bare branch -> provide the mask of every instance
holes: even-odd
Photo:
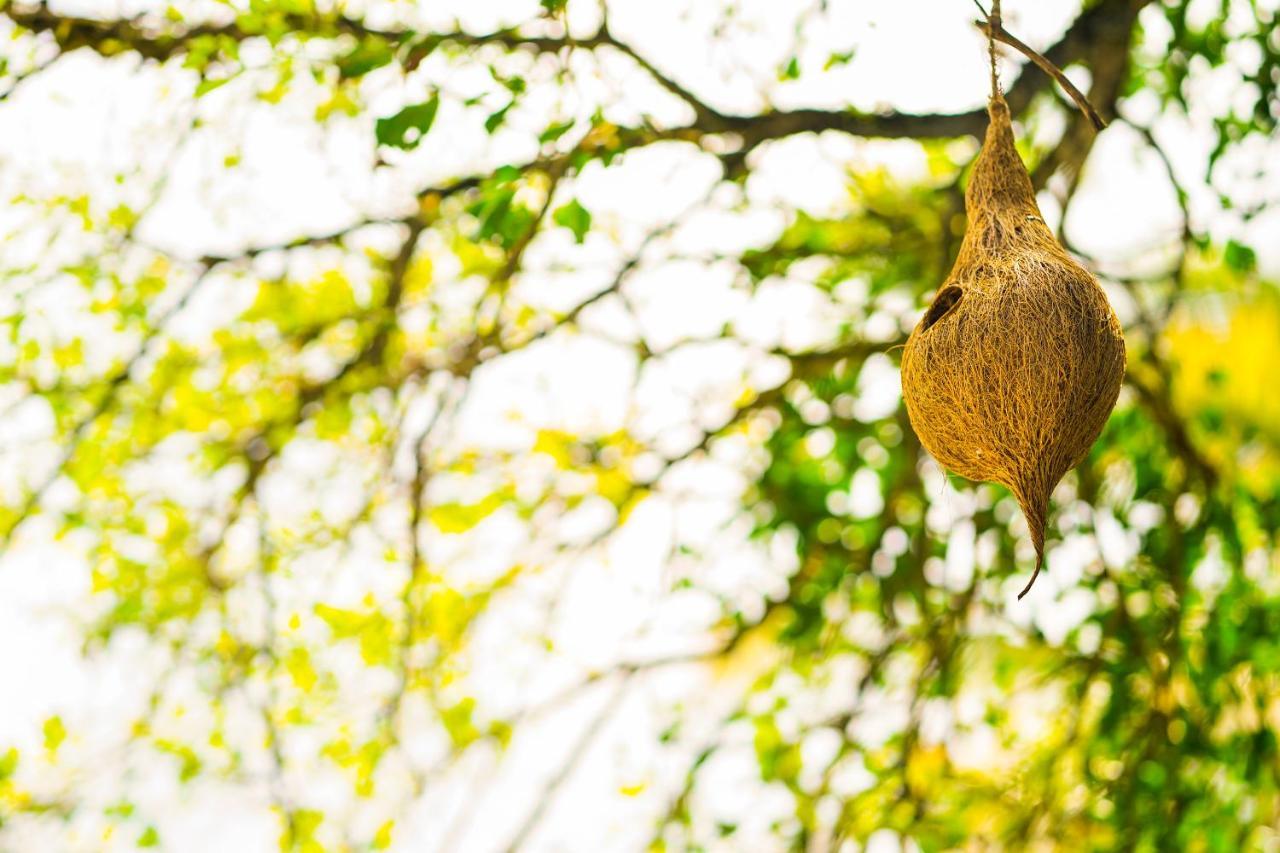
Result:
[[[545,786],[532,811],[528,814],[504,849],[509,853],[514,853],[520,849],[541,821],[561,788],[584,758],[596,738],[603,729],[625,697],[631,674],[627,673],[622,676],[611,697],[607,700],[568,751],[566,758]]]
[[[512,28],[484,34],[455,31],[417,36],[405,31],[376,29],[357,19],[291,15],[284,21],[302,38],[331,38],[341,35],[381,38],[396,46],[416,38],[405,61],[408,68],[426,52],[445,42],[471,47],[490,45],[541,52],[608,47],[626,54],[667,90],[694,108],[694,124],[654,134],[632,129],[627,134],[652,142],[664,138],[698,139],[702,134],[738,133],[747,151],[765,141],[801,133],[834,130],[867,137],[902,138],[942,138],[982,134],[987,119],[983,108],[955,114],[861,113],[850,110],[801,109],[750,115],[727,115],[715,110],[687,89],[659,71],[634,48],[618,39],[605,27],[590,37],[574,39],[523,35]],[[42,5],[30,8],[13,7],[2,13],[31,32],[51,34],[64,52],[85,47],[107,57],[131,51],[152,60],[165,61],[187,52],[198,37],[218,36],[243,41],[260,35],[243,29],[239,24],[205,25],[175,29],[135,20],[104,20],[56,14]],[[1106,37],[1118,30],[1128,30],[1137,11],[1151,0],[1105,0],[1082,13],[1059,42],[1043,53],[1043,60],[1056,67],[1088,58],[1099,59],[1094,43],[1112,41]],[[1035,75],[1021,74],[1005,95],[1014,113],[1023,110],[1044,83]]]
[[[1056,81],[1068,94],[1090,121],[1096,130],[1103,130],[1107,124],[1089,101],[1060,69],[1045,57],[1005,30],[998,19],[993,19],[993,23],[982,21],[975,21],[975,26],[989,37],[993,35],[996,40],[1015,48],[1026,56],[1042,70]]]
[[[1126,119],[1121,120],[1137,132],[1152,151],[1156,154],[1164,169],[1170,185],[1174,192],[1182,217],[1182,238],[1184,245],[1194,244],[1195,236],[1192,230],[1188,195],[1176,176],[1171,159],[1163,147],[1159,144],[1150,128]]]

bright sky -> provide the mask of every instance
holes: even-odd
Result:
[[[550,112],[587,115],[601,99],[614,120],[685,121],[689,111],[617,54],[575,60],[576,92],[545,88],[492,139],[458,100],[493,87],[486,74],[433,57],[404,85],[389,68],[367,75],[371,107],[357,119],[315,123],[316,94],[304,76],[279,106],[251,99],[264,77],[250,73],[193,103],[189,73],[82,53],[67,56],[0,106],[0,193],[88,193],[105,206],[159,195],[138,237],[188,259],[333,230],[358,218],[401,213],[419,186],[532,156],[531,138]],[[655,350],[714,335],[727,320],[759,346],[815,347],[830,341],[839,319],[803,285],[804,266],[748,296],[733,287],[733,269],[701,258],[766,243],[784,227],[793,208],[835,213],[846,207],[845,171],[881,163],[906,180],[924,174],[924,158],[915,143],[854,140],[833,133],[787,139],[759,150],[746,192],[720,187],[715,159],[683,145],[654,145],[606,170],[592,166],[571,187],[602,228],[579,247],[562,228],[536,239],[517,289],[530,304],[563,308],[599,289],[651,229],[695,208],[700,211],[654,247],[629,287],[640,329],[610,300],[583,316],[583,334],[557,338],[482,371],[452,440],[475,447],[520,447],[530,426],[549,425],[583,434],[625,427],[676,451],[694,439],[686,425],[715,426],[725,418],[745,371],[756,384],[777,384],[779,367],[732,344],[682,345],[636,378],[633,358],[612,340],[642,335]],[[718,2],[611,1],[611,28],[659,67],[725,112],[809,106],[949,112],[972,109],[987,97],[986,60],[970,0],[831,1],[828,15],[809,14],[810,3],[748,0],[724,37],[713,40]],[[708,648],[709,601],[668,591],[676,573],[695,570],[704,584],[738,596],[779,589],[790,567],[786,557],[748,544],[745,524],[728,521],[752,462],[744,446],[727,445],[715,461],[681,468],[610,544],[581,556],[572,571],[547,576],[546,601],[555,601],[556,663],[532,648],[545,615],[544,601],[526,600],[476,639],[475,689],[499,711],[537,703],[610,663]],[[79,625],[89,616],[87,567],[72,542],[47,543],[36,521],[0,563],[0,743],[38,752],[40,722],[53,712],[66,718],[85,788],[110,800],[119,755],[114,726],[135,709],[162,657],[128,636],[89,661],[81,658]],[[669,667],[627,693],[528,840],[528,850],[630,850],[645,839],[691,753],[768,655],[758,648],[722,672],[695,665]],[[416,803],[396,849],[493,851],[509,840],[570,745],[620,687],[608,680],[524,726],[505,757],[475,752]],[[1072,243],[1111,269],[1140,264],[1180,231],[1179,211],[1160,162],[1132,130],[1117,124],[1097,141],[1065,227]],[[260,790],[212,784],[177,790],[166,770],[142,788],[171,850],[269,850],[277,832]],[[1012,617],[1060,638],[1094,606],[1090,595],[1073,587],[1099,547],[1108,565],[1123,565],[1133,535],[1101,518],[1102,542],[1067,538],[1051,551],[1049,573]],[[1156,105],[1139,96],[1125,109],[1153,129],[1189,185],[1198,188],[1210,145],[1210,110],[1236,96],[1226,73],[1199,76],[1193,115],[1155,117]],[[748,749],[708,765],[702,814],[747,821],[730,850],[766,833],[788,803],[739,800],[758,772]],[[358,3],[374,23],[453,26],[482,31],[532,18],[537,2],[380,3]],[[371,121],[423,96],[430,82],[447,94],[434,130],[419,149],[374,169]],[[968,499],[933,476],[934,526],[954,531],[937,583],[962,585],[990,545],[973,527]],[[1280,219],[1274,213],[1243,228],[1203,186],[1190,199],[1196,222],[1253,245],[1270,274],[1280,274]],[[1078,12],[1079,3],[1005,0],[1005,26],[1036,48],[1051,45]],[[528,545],[522,525],[500,516],[487,523],[483,552],[437,554],[454,572],[485,576]],[[0,426],[6,479],[48,461],[57,448],[24,445],[49,428],[38,412],[14,412]],[[1280,142],[1273,139],[1218,167],[1219,185],[1275,187],[1280,180]],[[376,543],[355,543],[348,558],[297,597],[359,597],[380,582],[361,561]],[[230,279],[192,304],[174,329],[191,337],[238,312],[253,293]],[[830,51],[857,50],[849,65],[780,85],[775,77],[797,23],[808,44],[801,66],[819,68]],[[859,416],[871,418],[897,402],[898,376],[887,360],[868,368]],[[45,249],[26,224],[37,213],[15,205],[0,212],[0,235],[23,230],[25,239],[8,243],[4,267]],[[305,744],[296,782],[318,803],[348,808],[322,769],[305,770]],[[112,16],[157,7],[158,3],[50,0],[56,11]],[[302,475],[327,463],[316,456],[297,459],[298,485],[280,485],[279,503],[310,499]],[[670,750],[654,747],[677,702],[685,708],[685,736]],[[711,554],[695,566],[669,558],[673,530]],[[575,34],[597,26],[593,2],[570,3]],[[888,695],[865,725],[889,730],[899,706]],[[854,484],[850,512],[875,512],[878,494]],[[993,755],[991,741],[951,744],[961,760]],[[888,315],[878,324],[887,339],[914,318]],[[1051,192],[1041,198],[1051,226],[1061,215]],[[21,849],[52,849],[35,837],[14,839]],[[879,836],[869,849],[898,850],[896,838]],[[264,49],[244,51],[251,65],[271,59]],[[104,849],[86,827],[81,849]],[[101,358],[129,349],[103,340]],[[951,724],[943,714],[933,724],[939,740]],[[194,136],[183,133],[196,114],[204,125]],[[1158,40],[1162,23],[1149,14],[1149,34]],[[575,519],[587,536],[598,520]]]

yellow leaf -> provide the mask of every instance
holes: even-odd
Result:
[[[60,746],[66,739],[66,730],[60,716],[55,715],[48,718],[42,726],[45,747],[51,755],[56,754]]]
[[[310,654],[306,648],[298,647],[291,650],[285,659],[285,667],[295,685],[304,692],[310,692],[317,682],[318,677],[312,664]]]
[[[391,844],[394,825],[394,820],[388,820],[379,827],[373,839],[372,845],[374,849],[379,850],[387,849]]]
[[[430,521],[443,533],[457,534],[470,530],[498,509],[510,499],[509,489],[502,489],[491,493],[476,503],[466,504],[453,502],[436,505],[429,512]]]
[[[532,452],[546,454],[552,458],[560,468],[568,469],[573,467],[573,463],[570,449],[576,442],[575,437],[561,431],[544,429],[538,431]]]

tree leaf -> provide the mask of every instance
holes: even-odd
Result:
[[[430,99],[422,103],[408,106],[391,116],[379,119],[376,124],[375,133],[378,144],[409,150],[415,148],[428,133],[436,117],[439,106],[439,94],[433,94]]]
[[[1255,269],[1257,261],[1256,252],[1250,247],[1234,240],[1228,240],[1224,250],[1224,260],[1228,267],[1239,272],[1249,272]]]
[[[65,741],[67,733],[60,716],[55,715],[46,719],[42,728],[45,749],[55,755],[61,744]]]
[[[565,122],[555,123],[547,127],[539,136],[539,141],[544,144],[557,140],[572,128],[576,122],[573,118]]]
[[[389,64],[393,58],[392,50],[385,40],[369,38],[359,42],[353,50],[338,59],[336,63],[341,79],[356,79],[378,68]]]
[[[592,223],[592,215],[574,198],[573,200],[555,210],[553,214],[553,221],[557,224],[567,228],[574,233],[575,243],[583,243]]]
[[[514,104],[514,99],[503,107],[489,115],[484,122],[484,128],[489,134],[493,134],[496,130],[503,122],[507,114]]]

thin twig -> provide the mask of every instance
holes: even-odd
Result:
[[[1192,229],[1188,195],[1177,178],[1172,161],[1165,149],[1156,139],[1150,127],[1122,118],[1123,122],[1127,124],[1141,136],[1149,148],[1156,154],[1164,169],[1170,185],[1174,192],[1182,217],[1182,240],[1184,245],[1189,245],[1195,242],[1195,235]]]
[[[986,16],[989,26],[987,31],[990,66],[991,96],[994,102],[1002,97],[999,82],[995,34],[1002,31],[1002,20],[1000,0],[993,0],[991,14]]]
[[[614,718],[614,714],[626,696],[628,686],[633,673],[624,673],[614,691],[598,712],[586,726],[570,749],[565,759],[546,784],[533,809],[524,819],[506,849],[506,853],[514,853],[522,847],[539,824],[564,784],[577,768],[606,724]]]
[[[987,21],[975,21],[975,26],[987,36],[1010,46],[1022,53],[1063,88],[1089,120],[1095,129],[1100,131],[1108,125],[1088,100],[1060,69],[1044,56],[1033,49],[1004,29],[993,10],[991,20],[995,26],[989,25]]]

